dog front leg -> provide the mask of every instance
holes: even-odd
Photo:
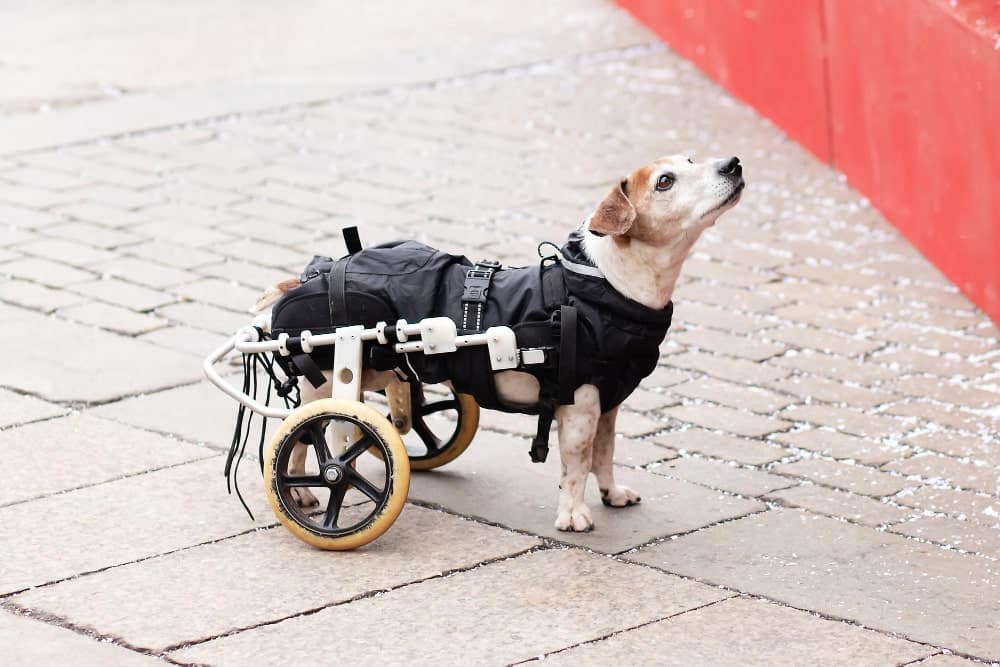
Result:
[[[597,478],[602,501],[606,506],[615,507],[622,507],[637,504],[641,499],[637,493],[628,487],[615,484],[613,463],[615,444],[615,425],[618,412],[618,406],[600,415],[594,440],[593,453],[593,458],[591,470]]]
[[[593,522],[590,511],[584,501],[586,483],[592,464],[593,444],[600,414],[600,403],[598,390],[593,385],[584,385],[576,390],[573,405],[561,406],[556,412],[561,463],[560,499],[555,526],[558,530],[584,532],[593,529]]]

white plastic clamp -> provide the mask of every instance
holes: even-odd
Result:
[[[405,342],[409,339],[404,329],[409,325],[405,319],[399,319],[396,323],[395,327],[396,331],[396,337],[399,342]]]
[[[283,356],[289,356],[290,352],[287,346],[287,341],[290,336],[286,333],[280,333],[278,339],[278,352]]]
[[[300,342],[301,348],[304,353],[311,353],[313,350],[313,346],[311,341],[312,335],[311,331],[307,330],[303,330],[300,334]]]

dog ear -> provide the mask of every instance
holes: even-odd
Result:
[[[590,219],[588,227],[590,231],[598,235],[609,235],[616,236],[625,234],[631,227],[636,217],[636,210],[627,195],[628,183],[627,179],[623,179],[620,183],[616,184],[600,204]]]

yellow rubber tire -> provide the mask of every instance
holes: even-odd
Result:
[[[458,427],[450,442],[435,456],[423,458],[410,458],[410,470],[426,471],[440,467],[456,459],[469,447],[477,432],[479,423],[480,408],[473,396],[465,394],[456,394],[459,405]]]
[[[480,408],[474,397],[467,394],[453,393],[458,403],[458,426],[448,443],[443,446],[439,452],[431,456],[409,456],[410,470],[425,471],[440,467],[454,460],[464,452],[470,445],[478,429],[480,413]],[[381,452],[374,447],[370,452],[377,457],[381,458]]]
[[[406,449],[397,431],[386,418],[374,409],[360,402],[332,398],[314,401],[295,409],[279,426],[265,452],[264,464],[265,492],[272,510],[279,521],[295,536],[314,547],[327,550],[352,550],[372,542],[388,530],[401,513],[407,499],[410,477],[410,467]],[[277,455],[286,447],[293,447],[299,441],[288,442],[307,422],[326,418],[340,419],[353,422],[381,441],[389,452],[384,500],[364,523],[347,534],[332,536],[326,534],[316,526],[296,519],[297,510],[286,507],[279,488],[278,461],[282,458]]]

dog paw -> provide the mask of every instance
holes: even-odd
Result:
[[[586,505],[582,505],[570,512],[560,512],[554,524],[556,529],[565,532],[588,532],[594,529],[594,523],[590,513],[589,509]]]
[[[638,493],[627,487],[617,485],[608,490],[601,489],[601,496],[603,504],[610,507],[623,507],[637,504],[642,501]]]
[[[309,508],[319,505],[319,501],[311,491],[307,488],[297,487],[290,488],[291,495],[296,505],[301,508]]]

